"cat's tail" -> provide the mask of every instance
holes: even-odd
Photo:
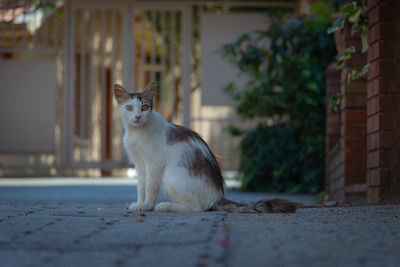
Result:
[[[232,201],[223,197],[209,210],[216,211],[224,211],[240,213],[291,213],[295,212],[298,205],[297,203],[292,202],[282,199],[277,199],[277,198],[269,200],[263,199],[255,203],[244,204]]]

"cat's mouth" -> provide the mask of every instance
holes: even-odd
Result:
[[[138,127],[142,126],[143,125],[143,121],[140,119],[136,119],[132,120],[132,125]]]

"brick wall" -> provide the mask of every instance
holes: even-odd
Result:
[[[400,156],[400,151],[394,152],[393,148],[400,149],[400,0],[364,0],[363,4],[367,5],[368,9],[369,37],[369,47],[367,55],[359,53],[346,63],[349,68],[361,68],[366,62],[371,63],[367,78],[347,83],[345,75],[342,71],[340,89],[341,97],[339,142],[333,146],[334,140],[332,122],[336,120],[329,117],[334,116],[327,111],[326,175],[326,189],[338,200],[363,200],[373,204],[378,203],[393,182],[394,175],[389,173],[393,157],[396,153]],[[346,25],[340,34],[335,33],[336,45],[344,49],[354,45],[357,51],[361,50],[361,43],[359,37],[351,37],[349,25]],[[329,76],[327,71],[328,89],[329,87]]]
[[[392,177],[388,173],[389,164],[392,150],[400,141],[400,90],[399,51],[400,44],[399,40],[400,26],[400,1],[396,0],[368,0],[367,5],[369,9],[368,15],[369,25],[369,40],[368,61],[371,65],[368,73],[367,104],[367,174],[368,180],[367,199],[369,203],[377,203],[392,181]]]
[[[331,110],[329,103],[331,100],[332,96],[340,92],[340,83],[341,71],[336,69],[334,62],[328,66],[325,72],[327,84],[327,89],[326,94],[327,98],[326,119],[326,130],[325,149],[326,153],[325,182],[325,187],[330,194],[337,194],[337,191],[341,189],[341,185],[342,183],[340,179],[341,178],[340,167],[341,162],[340,155],[340,146],[339,142],[340,138],[340,112],[333,113]]]
[[[327,83],[327,91],[326,93],[328,102],[326,110],[326,152],[332,149],[340,139],[340,117],[339,113],[335,113],[331,111],[331,106],[330,108],[329,102],[334,95],[340,92],[340,77],[341,71],[336,69],[336,65],[335,62],[328,66],[325,72]]]
[[[340,103],[339,120],[340,124],[338,137],[339,141],[337,147],[331,147],[332,137],[329,136],[329,121],[333,119],[331,114],[327,113],[327,135],[326,182],[329,187],[328,191],[338,200],[342,200],[365,201],[366,193],[366,122],[367,79],[360,79],[349,83],[347,80],[347,73],[343,70],[339,76],[340,92]],[[351,35],[351,24],[346,24],[340,35],[335,36],[337,45],[338,43],[345,49],[351,46],[356,47],[356,52],[352,55],[351,60],[346,61],[346,67],[352,69],[361,69],[367,62],[367,56],[361,53],[361,42],[360,35]],[[328,89],[329,87],[329,78],[328,80]]]

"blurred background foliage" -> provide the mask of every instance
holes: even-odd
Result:
[[[281,10],[270,12],[267,15],[270,20],[269,28],[243,35],[236,41],[221,48],[221,52],[224,58],[239,68],[248,79],[245,90],[237,88],[232,82],[224,88],[237,102],[237,111],[243,118],[252,118],[259,117],[266,118],[268,123],[259,124],[255,129],[245,130],[231,127],[230,132],[234,135],[241,135],[242,139],[240,146],[241,160],[239,169],[243,190],[298,193],[315,193],[323,189],[324,169],[326,90],[325,69],[334,59],[336,52],[332,35],[327,35],[327,30],[332,24],[329,16],[335,9],[322,1],[313,6],[311,15],[296,16],[287,14]]]

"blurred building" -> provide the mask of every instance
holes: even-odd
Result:
[[[263,13],[270,8],[287,8],[295,12],[308,9],[306,1],[139,1],[99,1],[95,0],[77,1],[4,1],[0,2],[0,126],[0,176],[18,175],[107,175],[116,174],[128,166],[121,145],[122,130],[111,88],[114,83],[120,83],[132,91],[139,90],[151,81],[156,81],[160,90],[155,108],[169,121],[191,127],[201,134],[221,160],[223,169],[230,170],[237,168],[236,140],[224,130],[229,125],[250,125],[254,122],[240,120],[235,114],[232,99],[221,90],[228,82],[235,81],[239,86],[244,85],[245,77],[241,77],[235,69],[221,58],[218,50],[222,45],[233,41],[243,33],[268,27],[268,19]]]

